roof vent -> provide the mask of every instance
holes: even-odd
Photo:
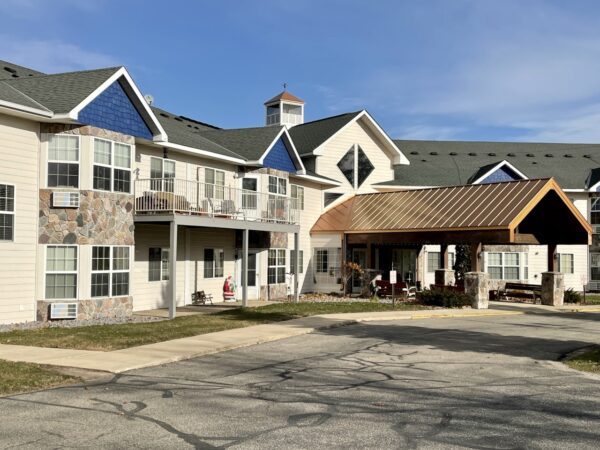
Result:
[[[538,163],[535,161],[534,161],[531,163],[535,165]]]
[[[467,154],[469,155],[467,156],[477,156],[477,154],[472,152]]]
[[[525,155],[528,157],[533,157],[536,155],[529,153]]]
[[[552,158],[553,156],[553,154],[545,154],[545,157]]]
[[[160,116],[167,118],[171,117],[168,115],[169,114],[163,113],[161,111]]]
[[[588,159],[592,157],[590,156],[592,155],[587,154],[583,155],[584,158],[588,158]]]
[[[174,120],[181,122],[184,122],[182,121],[184,120],[179,117],[174,117]]]
[[[12,74],[16,74],[16,70],[14,68],[8,67],[7,68],[5,65],[4,70]]]
[[[515,157],[516,156],[515,153],[508,153],[507,156],[511,157]]]
[[[449,155],[453,156],[457,156],[459,154],[456,152],[450,152]]]
[[[437,154],[438,156],[438,152],[430,152],[430,155],[436,156]]]
[[[496,153],[488,153],[488,156],[496,156]]]
[[[425,159],[420,160],[423,162],[427,162],[427,160]]]
[[[570,154],[565,154],[564,157],[567,158],[571,158],[574,156]]]
[[[416,151],[411,151],[410,154],[413,155],[417,155],[420,154]]]

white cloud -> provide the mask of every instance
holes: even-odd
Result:
[[[0,58],[24,66],[47,73],[54,73],[108,67],[120,65],[114,57],[98,52],[90,51],[73,44],[55,40],[29,40],[15,39],[5,35],[0,35]]]

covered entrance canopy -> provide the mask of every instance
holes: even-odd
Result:
[[[344,234],[349,244],[356,243],[380,242],[431,244],[538,244],[555,246],[559,244],[591,244],[591,227],[554,180],[554,178],[485,184],[408,190],[391,192],[356,195],[322,214],[311,230],[311,234],[338,232]]]

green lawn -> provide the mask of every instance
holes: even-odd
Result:
[[[600,373],[600,348],[595,348],[583,354],[565,362],[565,364],[572,368],[577,370],[595,373]]]
[[[596,294],[586,294],[585,303],[586,304],[600,305],[600,295]]]
[[[197,315],[181,317],[168,321],[68,328],[47,328],[0,333],[0,344],[27,345],[31,346],[109,351],[224,330],[280,321],[319,314],[382,311],[391,311],[393,306],[372,302],[336,303],[310,303],[283,303],[254,308],[239,308],[208,315]],[[426,308],[420,305],[398,304],[396,310],[402,309],[413,310]]]
[[[36,364],[23,363],[19,362],[11,362],[0,360],[0,396],[41,389],[72,383],[80,379],[62,374],[51,369],[45,368]]]

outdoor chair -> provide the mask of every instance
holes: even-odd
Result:
[[[206,294],[205,291],[198,291],[192,294],[192,304],[195,305],[200,305],[213,304],[213,299],[212,294]]]

